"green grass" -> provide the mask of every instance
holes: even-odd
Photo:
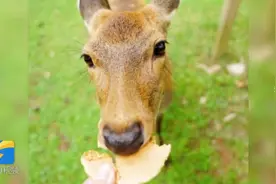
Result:
[[[221,8],[222,0],[204,0],[200,1],[184,0],[181,4],[173,20],[169,34],[169,51],[174,67],[173,75],[175,86],[173,103],[166,112],[163,127],[163,134],[167,143],[172,143],[172,164],[149,183],[156,184],[197,184],[214,184],[218,183],[233,184],[245,182],[247,171],[247,139],[246,132],[247,120],[246,116],[247,100],[241,98],[248,93],[246,89],[236,89],[235,83],[236,77],[230,76],[226,71],[224,65],[228,63],[238,62],[240,58],[246,56],[248,35],[247,30],[248,16],[246,4],[242,4],[234,26],[229,48],[231,57],[224,57],[217,62],[224,67],[218,74],[209,75],[197,67],[198,63],[208,62],[208,56],[213,45]],[[29,145],[30,155],[30,183],[39,184],[82,183],[86,177],[80,162],[80,157],[83,152],[96,146],[97,124],[99,117],[99,110],[95,100],[94,87],[89,81],[85,65],[79,58],[83,44],[86,40],[87,34],[82,21],[76,8],[76,0],[45,1],[30,0],[29,6],[30,16],[29,33],[30,107]],[[224,123],[222,118],[233,111],[238,116],[230,122]],[[206,95],[207,99],[206,104],[199,104],[199,98]],[[183,103],[185,98],[188,103]]]

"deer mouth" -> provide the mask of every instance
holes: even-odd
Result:
[[[127,145],[119,145],[115,148],[109,145],[109,143],[105,141],[102,131],[99,131],[98,136],[98,148],[100,148],[111,151],[112,152],[117,155],[126,156],[132,155],[139,151],[141,149],[149,142],[152,140],[155,140],[153,135],[148,137],[144,135],[144,133],[137,135],[136,138]],[[115,141],[114,139],[113,141]]]

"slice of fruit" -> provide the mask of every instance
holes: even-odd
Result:
[[[147,182],[156,177],[164,165],[168,157],[171,150],[171,145],[164,145],[160,146],[151,141],[147,145],[140,149],[137,153],[130,156],[116,156],[115,161],[116,159],[116,167],[113,165],[116,169],[117,184],[141,184]],[[109,155],[105,154],[100,154],[92,150],[91,151],[84,153],[81,159],[81,162],[84,167],[84,169],[88,176],[94,178],[102,164],[107,163],[113,164],[112,159]]]
[[[107,154],[103,153],[99,153],[95,151],[91,150],[89,151],[84,153],[81,158],[81,162],[84,167],[85,172],[89,177],[94,178],[95,178],[99,170],[102,165],[102,164],[107,163],[111,163],[109,164],[113,165],[112,158]]]
[[[116,161],[117,168],[120,176],[119,184],[140,184],[145,183],[156,177],[164,165],[168,157],[171,150],[171,146],[169,145],[165,145],[159,146],[155,144],[151,143],[149,144],[134,155],[128,156],[130,157],[125,157],[117,156]]]

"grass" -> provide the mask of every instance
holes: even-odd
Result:
[[[235,80],[244,78],[230,76],[224,68],[227,63],[239,62],[240,58],[246,57],[248,36],[247,31],[248,14],[246,4],[242,4],[237,19],[233,28],[229,51],[231,57],[224,57],[217,62],[222,65],[223,69],[214,75],[210,75],[198,68],[198,64],[208,62],[208,56],[213,45],[222,3],[220,0],[203,0],[199,2],[192,0],[184,0],[181,4],[173,20],[169,34],[169,53],[174,65],[173,77],[175,83],[174,100],[165,115],[162,134],[164,135],[166,142],[172,144],[172,164],[149,183],[154,184],[164,183],[169,184],[218,184],[223,183],[228,184],[245,183],[247,171],[247,139],[246,130],[247,122],[246,113],[247,107],[247,89],[238,89],[235,84]],[[97,123],[99,118],[99,109],[95,101],[94,86],[89,82],[85,64],[79,58],[83,44],[86,40],[87,34],[77,10],[75,0],[42,1],[30,0],[29,49],[29,61],[30,103],[29,148],[31,161],[29,173],[30,177],[30,183],[38,184],[81,183],[86,177],[80,162],[80,157],[83,152],[96,146]],[[236,117],[229,122],[223,122],[224,117],[231,113],[235,113]],[[206,97],[207,101],[203,104],[199,103],[201,97]]]

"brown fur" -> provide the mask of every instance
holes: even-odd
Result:
[[[111,44],[129,42],[135,40],[142,34],[143,34],[143,29],[146,25],[144,18],[144,15],[141,13],[127,12],[123,12],[121,13],[115,13],[110,17],[109,18],[108,22],[102,26],[101,32],[99,36],[107,41],[107,42]]]
[[[141,121],[144,129],[145,144],[156,130],[156,122],[158,114],[160,114],[163,108],[167,106],[170,102],[172,89],[171,72],[171,64],[166,54],[164,57],[153,57],[153,51],[154,47],[157,42],[166,39],[168,21],[162,19],[162,14],[155,8],[150,5],[136,11],[124,11],[120,12],[106,11],[98,11],[97,16],[94,17],[88,26],[90,26],[90,33],[89,40],[85,46],[83,52],[90,55],[96,67],[88,69],[90,75],[96,86],[97,92],[97,97],[101,110],[101,119],[99,123],[100,131],[106,123],[116,132],[122,132],[135,121]]]

